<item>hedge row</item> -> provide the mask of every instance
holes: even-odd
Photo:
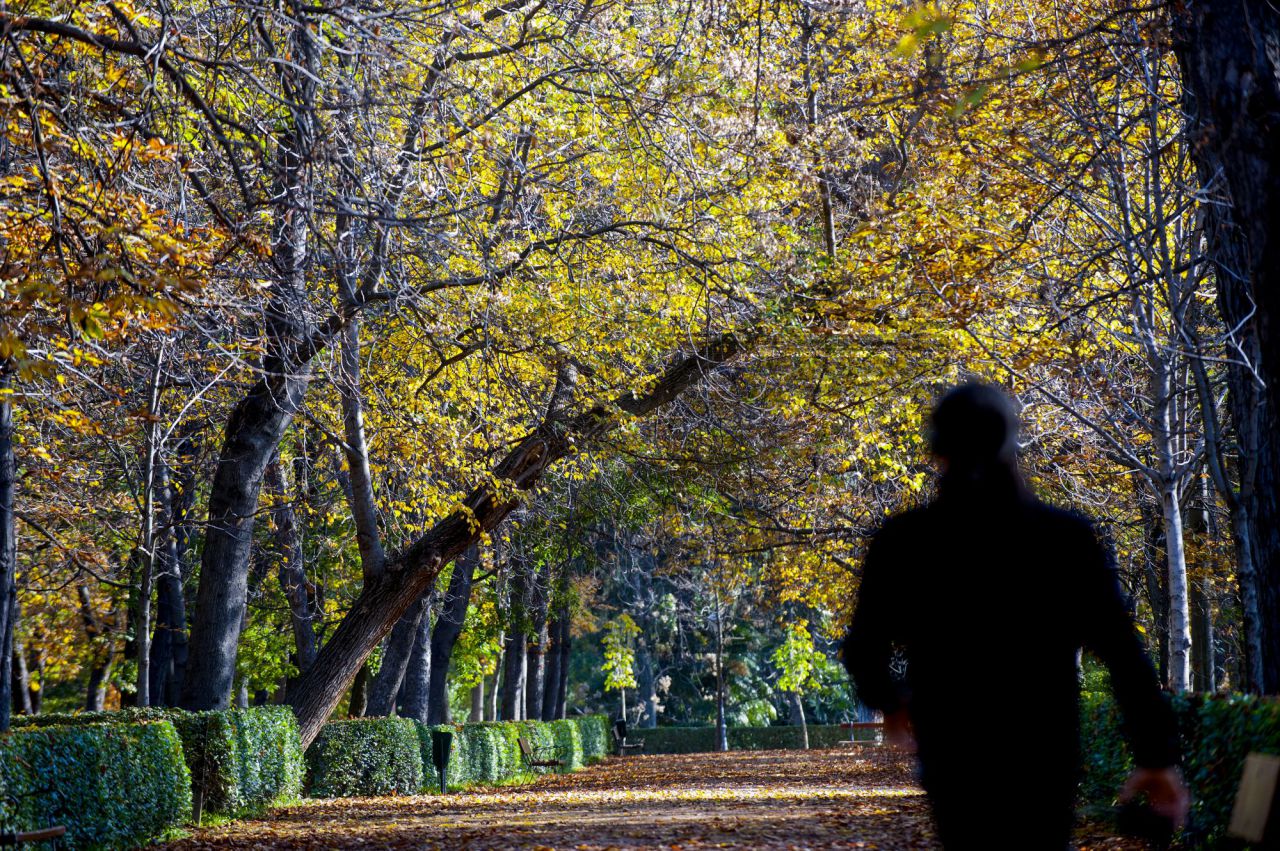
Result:
[[[500,783],[528,772],[517,744],[521,735],[540,756],[553,757],[563,762],[562,770],[574,771],[609,754],[611,738],[607,719],[602,714],[548,722],[504,722],[433,727],[419,726],[424,764],[428,773],[427,785],[439,784],[432,761],[431,732],[438,730],[453,732],[452,747],[447,780],[450,788],[458,789],[476,785]]]
[[[197,817],[235,818],[256,813],[301,796],[304,766],[296,718],[286,706],[269,706],[244,709],[192,713],[168,708],[132,709],[94,713],[46,714],[13,718],[15,728],[39,728],[164,721],[171,722],[181,742],[181,753],[190,776],[191,792]]]
[[[1280,755],[1280,700],[1245,696],[1178,696],[1173,701],[1182,747],[1184,773],[1191,789],[1193,805],[1186,837],[1192,847],[1209,847],[1222,838],[1228,823],[1246,755],[1253,751]],[[1082,730],[1084,776],[1081,788],[1083,802],[1090,807],[1108,807],[1114,804],[1116,792],[1133,765],[1119,728],[1120,717],[1112,700],[1089,696],[1083,703]]]
[[[642,739],[645,744],[644,752],[666,754],[706,752],[717,750],[716,728],[712,727],[660,727],[654,728],[628,729],[628,739]],[[770,726],[766,727],[729,727],[728,732],[728,743],[731,750],[799,749],[804,745],[800,726]],[[809,747],[818,748],[835,747],[838,743],[849,739],[849,731],[836,725],[808,725]]]
[[[422,788],[424,775],[422,754],[415,722],[409,719],[393,717],[375,717],[328,722],[306,752],[308,771],[308,794],[313,797],[338,797],[364,795],[415,794]]]
[[[153,841],[188,822],[192,813],[191,782],[175,727],[165,720],[140,723],[101,723],[83,726],[26,727],[0,737],[0,830],[30,830],[60,824],[69,828],[62,845],[69,848],[108,848],[131,847]]]
[[[309,795],[316,797],[404,794],[438,790],[439,782],[432,760],[432,731],[439,730],[452,732],[452,745],[447,777],[448,788],[459,789],[475,785],[502,783],[528,774],[517,742],[522,735],[531,747],[564,761],[563,770],[575,770],[607,755],[610,742],[608,722],[602,715],[549,722],[500,722],[431,727],[402,718],[371,718],[329,722],[307,752]]]

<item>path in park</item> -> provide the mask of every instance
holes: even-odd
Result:
[[[437,796],[393,797],[312,801],[278,810],[263,818],[200,831],[170,847],[176,849],[287,848],[517,849],[595,851],[607,849],[915,849],[936,848],[923,794],[912,781],[910,764],[886,751],[869,749],[857,751],[774,751],[615,758],[574,775],[544,776],[528,785]],[[1123,849],[1140,847],[1109,838],[1080,836],[1080,849]]]

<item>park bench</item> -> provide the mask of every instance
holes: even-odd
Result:
[[[519,736],[517,740],[524,764],[531,769],[538,768],[553,768],[558,769],[564,766],[564,761],[558,757],[550,758],[545,756],[549,749],[545,747],[539,748],[533,748],[524,736]]]
[[[853,745],[876,746],[883,744],[884,740],[884,723],[880,720],[870,722],[845,722],[840,724],[841,729],[850,729],[850,738],[841,742],[842,745]],[[874,735],[869,739],[857,739],[858,730],[870,730]]]
[[[67,828],[61,825],[24,832],[0,832],[0,846],[9,845],[15,846],[19,845],[57,840],[66,834]]]
[[[644,740],[628,740],[627,735],[627,725],[625,720],[619,719],[613,724],[613,734],[616,752],[618,756],[623,756],[630,752],[642,752],[644,749]]]

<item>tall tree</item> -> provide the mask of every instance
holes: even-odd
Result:
[[[1191,147],[1204,189],[1212,201],[1207,207],[1209,250],[1216,272],[1219,308],[1235,342],[1230,371],[1233,421],[1244,445],[1253,445],[1256,481],[1248,509],[1257,574],[1258,614],[1264,653],[1261,661],[1262,689],[1268,693],[1280,692],[1280,235],[1280,68],[1280,10],[1265,0],[1193,0],[1175,14],[1174,48],[1179,59],[1193,142]]]

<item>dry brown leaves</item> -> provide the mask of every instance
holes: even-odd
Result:
[[[724,754],[654,755],[614,759],[574,775],[547,775],[526,786],[476,790],[445,796],[392,797],[311,801],[276,811],[263,818],[198,831],[171,849],[318,848],[524,849],[532,851],[603,851],[607,849],[876,849],[937,848],[925,797],[913,780],[911,762],[884,749],[734,752]],[[1134,849],[1142,846],[1102,836],[1081,836],[1080,849]]]

